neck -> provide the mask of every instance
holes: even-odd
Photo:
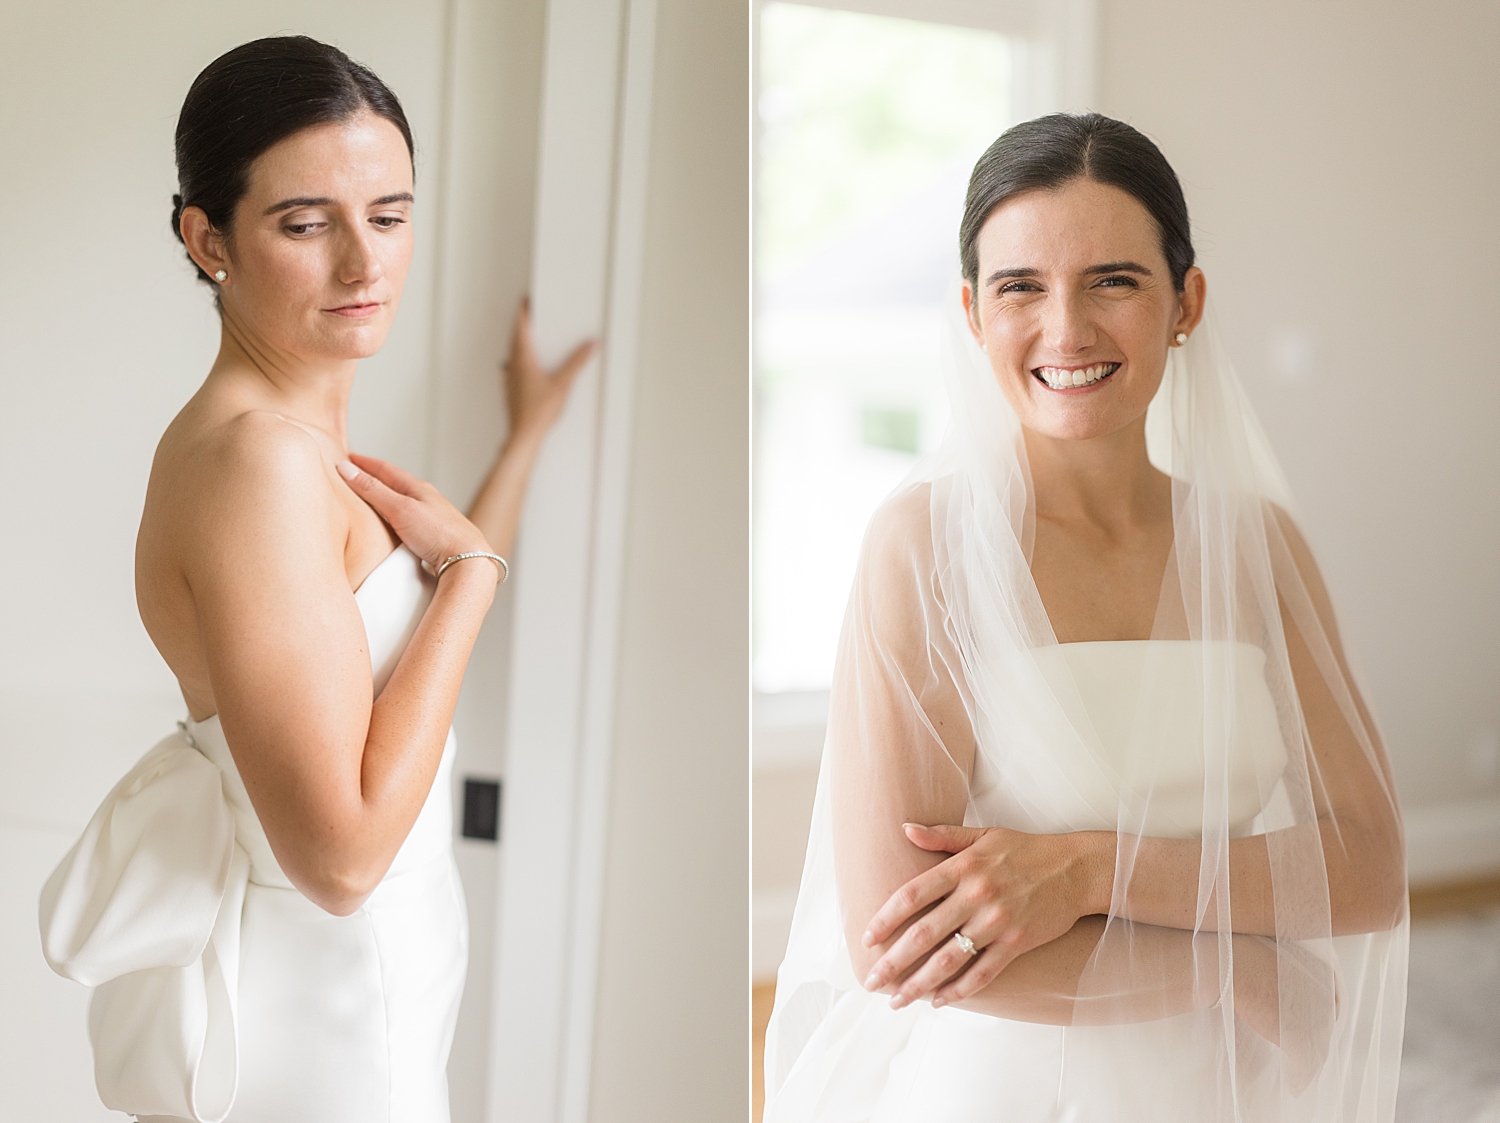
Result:
[[[1084,440],[1066,440],[1046,436],[1027,429],[1023,431],[1035,497],[1037,518],[1058,522],[1086,522],[1111,535],[1123,535],[1159,519],[1165,510],[1170,518],[1170,479],[1151,465],[1147,452],[1144,416],[1127,427],[1110,434]]]
[[[259,406],[327,433],[347,453],[347,423],[348,403],[357,365],[356,359],[308,359],[273,347],[227,314],[222,315],[220,348],[207,381],[234,385],[259,402]]]

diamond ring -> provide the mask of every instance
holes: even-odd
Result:
[[[963,952],[971,957],[978,954],[978,950],[972,940],[960,932],[954,932],[954,938]]]

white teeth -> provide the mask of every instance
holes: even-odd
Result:
[[[1105,363],[1072,370],[1059,368],[1045,367],[1038,368],[1038,372],[1049,386],[1054,389],[1060,389],[1088,385],[1101,379],[1112,372],[1118,364]]]

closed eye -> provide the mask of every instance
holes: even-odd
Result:
[[[318,222],[309,222],[311,223],[288,224],[284,226],[284,230],[295,236],[304,236],[313,231],[327,225],[326,223]]]

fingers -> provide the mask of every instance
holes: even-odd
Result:
[[[337,465],[338,472],[348,486],[388,522],[393,524],[398,521],[404,505],[413,501],[410,497],[393,489],[373,474],[345,460]],[[361,457],[362,462],[371,459]]]
[[[908,840],[924,850],[939,852],[956,853],[971,846],[987,833],[988,829],[949,825],[926,826],[908,822],[903,827]]]
[[[1003,940],[998,940],[980,951],[968,968],[937,990],[932,999],[932,1006],[939,1007],[966,999],[977,993],[994,980],[1015,957],[1016,953],[1014,946]]]
[[[553,378],[564,383],[570,383],[593,356],[599,347],[597,341],[590,339],[578,344],[554,373]]]
[[[922,966],[900,985],[890,1004],[894,1010],[932,993],[945,984],[953,985],[977,965],[979,956],[969,954],[950,933],[945,943],[934,952]]]
[[[862,939],[864,947],[872,947],[884,942],[908,919],[920,910],[951,893],[958,883],[959,878],[958,869],[947,861],[910,880],[893,894],[873,917]]]
[[[536,358],[534,339],[531,322],[529,297],[523,297],[516,316],[506,367],[518,372],[528,372],[534,377],[544,374]],[[560,383],[570,383],[598,350],[598,340],[590,339],[579,343],[560,364],[547,377]]]
[[[398,466],[377,458],[351,452],[349,458],[357,467],[392,490],[403,495],[415,497],[423,485],[423,481]],[[350,478],[340,467],[341,474],[345,474],[346,479]]]
[[[532,331],[530,299],[529,295],[522,297],[515,317],[509,351],[504,366],[509,370],[534,368],[536,364],[534,342]]]
[[[938,946],[969,919],[971,908],[950,898],[911,925],[896,942],[875,964],[864,984],[867,990],[876,990],[901,977],[929,952]]]

